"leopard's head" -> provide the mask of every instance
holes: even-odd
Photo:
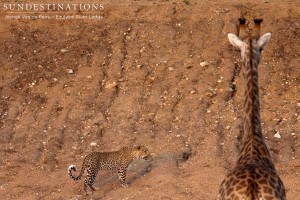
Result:
[[[150,154],[148,150],[145,146],[138,146],[134,148],[132,153],[134,158],[141,158],[146,159],[150,157]]]

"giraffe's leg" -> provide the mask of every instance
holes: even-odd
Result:
[[[118,172],[119,179],[123,188],[127,188],[129,186],[126,182],[126,168],[124,169],[119,169]]]

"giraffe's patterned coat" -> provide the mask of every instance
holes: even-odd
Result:
[[[245,88],[245,98],[244,107],[245,115],[243,123],[243,127],[244,133],[241,152],[234,170],[225,178],[221,184],[219,192],[219,200],[285,200],[285,189],[283,183],[277,173],[274,165],[272,161],[267,147],[265,143],[261,128],[260,115],[259,90],[258,83],[258,66],[260,59],[261,52],[271,37],[271,33],[267,33],[261,36],[260,35],[260,25],[262,21],[261,19],[254,20],[255,25],[251,35],[245,30],[245,19],[240,19],[240,37],[236,36],[235,34],[229,33],[228,38],[231,44],[240,49],[244,68]]]

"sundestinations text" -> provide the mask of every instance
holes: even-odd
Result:
[[[40,4],[30,3],[18,4],[20,3],[16,4],[3,4],[3,10],[8,11],[45,11],[49,10],[56,11],[100,11],[104,10],[104,5],[102,4],[92,4],[94,3],[86,4],[74,4],[62,3],[58,4],[50,3]]]

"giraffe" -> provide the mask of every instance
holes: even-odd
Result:
[[[266,33],[260,36],[260,25],[263,19],[254,19],[255,24],[252,32],[246,31],[246,20],[243,18],[239,19],[240,24],[239,29],[239,36],[232,33],[228,34],[229,42],[234,46],[239,48],[243,64],[244,72],[245,86],[244,117],[243,126],[244,134],[240,154],[236,166],[232,172],[230,172],[220,185],[218,200],[286,200],[284,185],[277,173],[274,165],[271,159],[270,154],[266,145],[262,134],[260,116],[259,90],[258,85],[258,65],[260,60],[260,56],[263,49],[269,41],[272,33]]]

